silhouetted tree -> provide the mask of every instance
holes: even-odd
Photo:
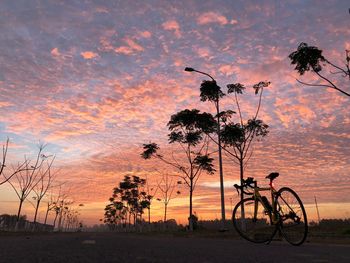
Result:
[[[110,203],[105,207],[104,222],[104,223],[108,225],[111,229],[113,229],[118,225],[122,224],[122,223],[126,224],[127,223],[123,220],[126,220],[126,207],[124,207],[123,202],[114,200],[114,196],[109,199]]]
[[[65,231],[69,231],[78,229],[80,224],[79,219],[79,214],[80,216],[79,209],[80,207],[84,206],[83,204],[79,204],[77,208],[72,206],[68,207],[67,206],[65,217]]]
[[[252,143],[256,137],[265,136],[267,133],[267,125],[260,120],[256,119],[260,110],[263,88],[268,86],[271,82],[260,82],[253,86],[255,90],[255,95],[259,94],[259,101],[255,116],[246,122],[243,119],[241,108],[238,97],[239,94],[242,94],[245,87],[239,83],[227,85],[228,91],[228,95],[232,94],[239,114],[239,123],[232,122],[232,116],[237,112],[230,110],[220,111],[219,103],[221,99],[226,95],[213,77],[206,73],[190,68],[185,68],[185,71],[193,71],[207,76],[211,78],[211,80],[205,80],[201,83],[200,90],[200,95],[201,101],[210,101],[215,105],[216,113],[215,117],[210,116],[209,118],[216,118],[216,131],[208,130],[203,130],[209,137],[214,142],[218,145],[219,149],[220,186],[221,194],[222,222],[222,230],[226,229],[225,224],[224,195],[223,178],[221,149],[225,150],[227,154],[233,157],[236,162],[240,165],[240,173],[241,183],[242,183],[245,165],[249,160],[252,153],[251,148]],[[206,123],[211,123],[208,118]],[[243,193],[241,197],[243,199]]]
[[[244,85],[240,83],[230,84],[227,85],[228,90],[228,94],[234,94],[234,99],[239,115],[239,122],[232,121],[231,112],[226,112],[221,115],[222,123],[223,123],[221,131],[222,140],[224,144],[224,148],[226,153],[233,158],[234,161],[239,164],[240,172],[240,182],[242,186],[244,175],[244,170],[253,153],[252,144],[255,140],[263,137],[268,134],[268,125],[258,118],[261,104],[263,89],[268,86],[269,86],[270,82],[260,82],[253,86],[256,95],[259,95],[259,102],[254,117],[245,121],[242,114],[241,107],[238,96],[243,93],[245,89]],[[242,191],[241,193],[241,199],[245,198]]]
[[[220,128],[220,122],[222,113],[220,113],[220,99],[225,95],[222,91],[220,86],[218,86],[216,81],[213,77],[205,73],[203,74],[208,76],[213,80],[209,81],[205,80],[201,83],[200,91],[200,95],[201,101],[208,101],[213,103],[215,107],[216,111],[216,130],[218,149],[219,172],[220,180],[220,184],[221,206],[221,210],[222,230],[226,229],[225,223],[226,219],[225,214],[225,208],[224,185],[224,179],[223,170],[221,137]],[[202,74],[204,72],[199,72]]]
[[[186,109],[173,115],[168,123],[168,127],[170,131],[168,138],[170,144],[177,143],[182,151],[185,160],[181,162],[180,157],[176,158],[173,154],[169,159],[159,154],[158,155],[159,146],[155,143],[144,144],[141,156],[145,159],[156,158],[171,166],[176,168],[180,172],[180,176],[189,188],[189,228],[191,232],[193,229],[193,224],[191,215],[193,214],[192,203],[193,194],[197,182],[202,171],[213,174],[215,170],[212,163],[213,158],[209,157],[208,150],[209,141],[204,132],[210,132],[215,131],[216,123],[209,113],[200,113],[197,109],[190,110]]]
[[[32,170],[32,168],[28,166],[29,162],[29,160],[25,157],[23,162],[22,163],[18,163],[16,166],[12,166],[12,171],[10,172],[9,173],[7,167],[6,163],[8,148],[9,143],[9,139],[7,139],[5,145],[3,145],[2,150],[2,156],[0,162],[0,176],[1,176],[5,179],[0,180],[0,185],[1,185],[7,182],[15,175],[21,172],[28,170]]]
[[[47,204],[46,207],[46,211],[45,215],[44,224],[46,224],[47,223],[47,219],[49,214],[49,212],[54,210],[59,199],[58,195],[56,196],[55,197],[53,193],[51,193],[49,198],[47,202],[45,203]]]
[[[33,219],[34,224],[36,223],[38,210],[41,202],[43,198],[46,194],[49,189],[52,185],[54,178],[55,174],[52,170],[52,165],[54,161],[55,158],[50,159],[52,160],[47,160],[46,165],[46,166],[42,165],[39,170],[39,182],[33,187],[33,191],[35,195],[33,198],[35,201],[35,208],[34,221]]]
[[[157,200],[162,202],[164,205],[164,213],[163,222],[166,223],[167,219],[167,210],[169,202],[177,196],[174,196],[174,191],[177,184],[172,176],[169,180],[169,176],[170,175],[166,174],[164,175],[163,175],[161,180],[157,184],[159,189],[161,193],[161,198],[157,198]],[[176,194],[180,194],[180,191],[176,191]],[[177,182],[180,183],[181,183],[181,181]]]
[[[64,199],[65,201],[68,197],[68,195],[62,191],[62,185],[64,184],[60,184],[59,187],[58,193],[55,193],[51,192],[49,200],[47,202],[47,207],[45,217],[44,224],[46,224],[49,212],[53,210],[55,214],[53,222],[53,227],[55,230],[56,222],[56,221],[60,213],[61,208],[60,210],[61,204],[63,207]]]
[[[345,57],[344,66],[342,67],[339,66],[330,61],[322,55],[323,51],[318,48],[319,47],[311,46],[305,43],[301,43],[298,47],[296,51],[292,52],[289,56],[292,65],[296,65],[295,70],[301,75],[308,71],[310,71],[317,75],[321,82],[317,83],[306,83],[302,81],[298,80],[297,81],[302,84],[309,86],[331,88],[336,90],[340,92],[345,95],[350,96],[350,92],[338,87],[337,80],[333,79],[335,75],[340,75],[350,80],[350,50],[345,50]],[[324,73],[323,68],[329,66],[329,73]],[[336,70],[333,73],[332,70]]]
[[[40,182],[40,169],[43,163],[47,158],[42,152],[46,145],[40,144],[38,152],[36,158],[33,165],[30,165],[30,161],[26,161],[26,169],[19,172],[14,175],[8,182],[14,190],[19,200],[19,206],[17,216],[18,220],[19,220],[22,207],[23,203],[27,198],[30,194],[35,186]]]
[[[52,185],[52,187],[50,187],[51,191],[46,203],[47,204],[46,209],[44,224],[46,224],[49,212],[52,211],[56,211],[55,216],[54,223],[56,220],[58,215],[59,209],[56,209],[60,200],[67,197],[67,195],[62,192],[62,186],[67,182],[63,182],[56,185]],[[58,188],[59,189],[56,193],[52,191],[54,188]]]
[[[104,222],[110,225],[114,226],[118,224],[123,220],[128,220],[129,224],[131,224],[131,216],[133,216],[133,224],[136,225],[138,217],[141,221],[141,217],[143,213],[145,208],[149,207],[149,199],[147,193],[143,189],[147,181],[137,176],[128,176],[126,175],[123,180],[119,183],[119,187],[114,187],[112,197],[109,199],[110,203],[106,206],[105,211],[105,217]]]
[[[147,211],[148,209],[148,223],[151,224],[151,207],[152,201],[156,193],[157,193],[158,187],[150,187],[149,181],[146,175],[146,187],[145,187],[147,191],[146,193],[147,193],[145,197],[148,202]]]
[[[56,205],[56,207],[55,209],[58,216],[58,224],[57,228],[59,232],[63,231],[64,229],[64,225],[66,218],[68,211],[69,213],[70,207],[73,203],[74,205],[74,200],[70,199],[65,193],[64,195],[62,195],[59,201]]]

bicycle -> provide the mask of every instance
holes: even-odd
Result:
[[[238,202],[233,210],[232,218],[234,227],[241,237],[252,242],[259,243],[270,243],[278,231],[284,237],[286,241],[295,246],[300,245],[305,241],[308,231],[307,216],[302,202],[298,195],[291,189],[287,187],[283,187],[277,191],[274,187],[273,182],[279,175],[279,173],[272,173],[265,177],[270,180],[269,187],[258,187],[254,178],[250,177],[243,181],[241,186],[236,184],[234,185],[238,193],[242,190],[244,194],[252,196]],[[271,195],[271,204],[266,196],[261,195],[261,191],[270,191]]]

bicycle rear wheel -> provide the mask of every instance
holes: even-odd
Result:
[[[278,190],[275,204],[276,206],[276,210],[280,216],[280,226],[281,232],[283,236],[290,244],[295,245],[301,245],[305,240],[307,236],[308,229],[307,218],[305,210],[302,202],[298,195],[291,189],[286,187],[282,187],[279,191]]]
[[[276,232],[277,230],[276,226],[271,224],[270,212],[265,210],[261,202],[252,198],[246,198],[239,202],[234,208],[232,218],[234,227],[240,236],[252,242],[259,243],[263,243],[271,240]],[[254,215],[256,210],[256,216]],[[257,204],[257,206],[254,205]]]

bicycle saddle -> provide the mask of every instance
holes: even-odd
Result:
[[[272,173],[271,173],[267,176],[264,178],[268,179],[273,180],[279,176],[279,173],[278,172],[274,172]]]

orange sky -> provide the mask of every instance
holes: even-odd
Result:
[[[264,185],[264,176],[273,171],[281,172],[276,185],[288,185],[298,192],[306,204],[310,217],[315,219],[314,196],[318,199],[321,217],[349,217],[350,163],[350,99],[332,90],[303,87],[295,81],[296,75],[287,56],[302,42],[320,47],[328,59],[342,65],[346,48],[350,50],[348,1],[285,1],[281,3],[274,1],[202,1],[121,1],[72,3],[68,1],[8,1],[0,2],[0,142],[10,138],[9,162],[14,162],[26,155],[33,155],[38,141],[48,142],[47,153],[56,154],[55,169],[60,169],[59,180],[67,182],[66,190],[76,203],[85,203],[80,209],[82,220],[89,224],[98,223],[113,188],[127,174],[148,176],[151,184],[156,184],[159,177],[154,168],[173,174],[171,169],[151,160],[146,162],[139,157],[144,142],[155,141],[166,151],[177,150],[167,144],[167,123],[171,115],[185,108],[197,108],[204,111],[213,112],[212,106],[199,100],[199,86],[204,76],[183,72],[187,65],[212,74],[223,88],[229,83],[240,82],[249,87],[260,81],[271,81],[271,85],[264,93],[260,116],[270,127],[270,134],[262,141],[257,143],[246,174],[258,178]],[[195,192],[194,209],[201,219],[220,217],[218,175],[202,175]],[[227,217],[230,218],[230,203],[239,200],[232,186],[238,179],[238,168],[224,155],[224,168]],[[185,189],[180,189],[182,194],[170,203],[169,217],[184,223],[187,217],[188,196]],[[15,213],[18,205],[13,192],[7,184],[0,186],[0,213]],[[250,87],[242,99],[244,118],[252,117],[257,102]],[[154,201],[154,220],[162,219],[161,205]],[[234,108],[233,100],[225,97],[223,108]],[[23,212],[32,217],[32,206],[26,202]],[[337,83],[348,89],[350,83],[339,76]],[[314,79],[307,73],[302,79],[306,81]]]

